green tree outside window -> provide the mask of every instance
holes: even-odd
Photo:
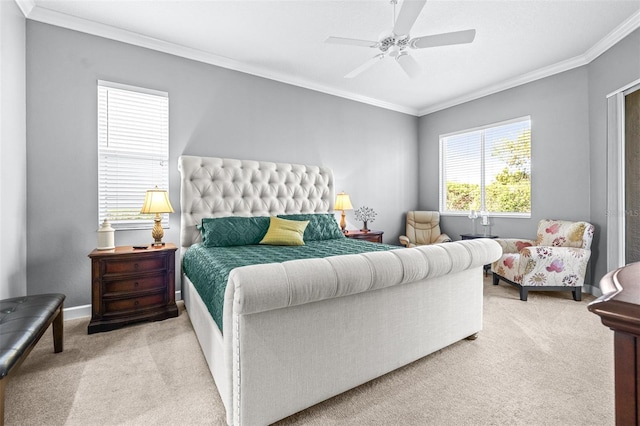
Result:
[[[531,210],[531,131],[530,118],[526,118],[440,137],[442,159],[441,182],[444,182],[440,209],[444,212],[461,212],[466,213],[472,210],[504,214],[529,214]]]

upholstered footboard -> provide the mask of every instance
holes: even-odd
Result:
[[[223,395],[229,425],[262,425],[271,423],[393,370],[480,331],[482,327],[482,266],[498,258],[501,253],[499,245],[488,238],[407,249],[249,266],[235,269],[230,275],[225,297],[224,318],[224,354],[227,376],[215,380],[227,382],[232,391]]]

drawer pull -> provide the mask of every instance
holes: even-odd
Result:
[[[134,269],[138,270],[139,268],[139,264],[137,263],[134,264]]]
[[[134,303],[134,306],[138,306],[139,305],[139,301],[137,299]]]
[[[136,281],[134,284],[134,288],[135,286],[136,288],[139,286],[139,282]]]

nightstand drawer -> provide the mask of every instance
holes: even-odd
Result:
[[[106,299],[104,301],[104,312],[106,316],[113,314],[122,315],[123,312],[139,310],[163,306],[167,303],[166,292],[144,296],[125,299],[112,299],[114,300]]]
[[[150,276],[138,277],[130,279],[126,279],[115,281],[104,281],[104,296],[107,297],[114,293],[128,293],[148,290],[153,289],[164,289],[166,286],[166,274],[158,274]]]
[[[368,231],[348,230],[344,235],[348,238],[359,240],[363,240],[376,243],[383,243],[383,231]]]
[[[140,257],[129,259],[111,259],[104,261],[104,274],[117,274],[124,273],[143,272],[141,271],[147,272],[155,270],[166,270],[166,257],[152,256],[154,257]]]

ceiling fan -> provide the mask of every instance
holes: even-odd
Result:
[[[404,0],[399,13],[396,19],[395,6],[399,0],[389,0],[393,7],[393,29],[382,33],[377,41],[338,37],[328,37],[325,41],[326,43],[366,47],[378,49],[380,52],[358,67],[344,76],[346,78],[353,78],[369,68],[379,61],[387,57],[394,58],[409,77],[414,78],[420,73],[420,66],[413,57],[409,55],[408,49],[420,49],[441,46],[470,43],[474,40],[476,31],[475,29],[452,32],[411,38],[409,33],[427,0]]]

